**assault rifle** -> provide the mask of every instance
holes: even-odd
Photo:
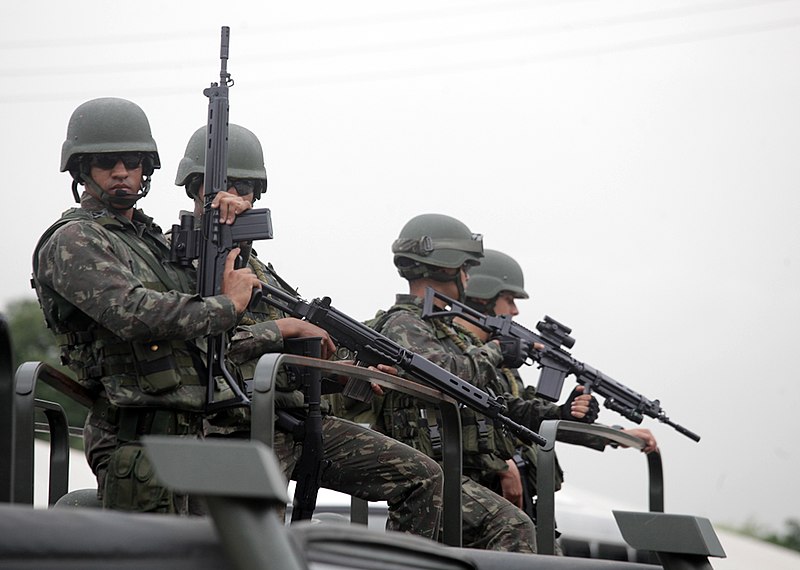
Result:
[[[315,509],[323,469],[328,467],[330,461],[323,459],[322,417],[321,412],[321,373],[319,369],[308,367],[298,367],[290,372],[296,374],[301,384],[307,410],[305,416],[302,420],[292,415],[287,410],[277,410],[276,426],[293,434],[295,441],[302,440],[302,451],[296,467],[296,484],[293,502],[292,522],[311,519]],[[287,351],[293,354],[316,358],[320,358],[321,354],[320,338],[316,337],[286,339]]]
[[[415,379],[448,395],[461,404],[500,422],[511,432],[528,445],[537,444],[543,446],[547,443],[540,435],[527,427],[517,423],[505,415],[506,407],[501,398],[495,398],[421,356],[406,349],[360,322],[332,307],[330,298],[326,297],[309,302],[262,282],[263,300],[286,313],[314,324],[327,331],[336,343],[350,350],[355,356],[356,364],[367,366],[382,364],[394,366],[404,371]]]
[[[221,67],[219,83],[214,82],[202,92],[209,100],[206,134],[207,138],[204,177],[204,213],[200,222],[200,229],[195,229],[194,215],[186,213],[181,216],[180,225],[174,225],[172,232],[171,255],[172,261],[188,267],[198,258],[197,291],[203,297],[221,294],[224,267],[228,254],[238,242],[272,238],[272,227],[269,209],[252,209],[238,216],[232,225],[219,223],[219,210],[210,207],[218,192],[227,190],[229,91],[234,82],[227,70],[230,32],[229,27],[223,26],[221,30],[221,44],[220,55]],[[221,335],[207,337],[207,410],[212,411],[221,408],[249,404],[249,400],[225,366],[226,338]],[[233,391],[234,397],[223,401],[214,401],[214,395],[217,377]]]
[[[535,326],[541,334],[537,334],[513,321],[509,315],[497,316],[486,315],[429,287],[426,291],[423,308],[423,318],[444,317],[460,317],[499,338],[505,337],[521,341],[527,348],[527,356],[538,363],[542,371],[536,394],[551,401],[559,400],[565,376],[574,374],[578,382],[585,387],[585,393],[596,392],[604,397],[604,406],[637,423],[641,423],[645,414],[672,427],[682,434],[695,441],[700,441],[700,436],[673,422],[667,417],[658,400],[650,400],[594,368],[573,358],[566,348],[571,348],[575,341],[569,334],[572,330],[547,316]],[[436,300],[440,301],[444,308],[437,308]],[[541,350],[534,343],[544,345]]]

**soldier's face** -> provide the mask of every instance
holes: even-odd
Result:
[[[494,312],[498,316],[509,315],[513,317],[518,315],[519,313],[515,303],[515,299],[512,293],[508,292],[501,292],[495,302]]]
[[[142,187],[143,177],[142,165],[140,161],[137,166],[129,169],[125,162],[120,158],[115,162],[114,166],[107,168],[108,164],[99,164],[96,162],[92,163],[90,170],[90,176],[105,193],[115,196],[136,195]]]

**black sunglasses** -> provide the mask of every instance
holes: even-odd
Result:
[[[106,170],[111,170],[121,161],[127,170],[133,170],[141,166],[144,156],[140,153],[107,153],[105,154],[98,154],[92,155],[90,165]]]
[[[228,178],[228,185],[234,187],[240,196],[247,195],[254,193],[256,181],[252,179],[242,179]]]

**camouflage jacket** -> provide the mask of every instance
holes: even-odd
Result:
[[[378,322],[377,329],[388,338],[442,367],[479,388],[496,392],[500,387],[497,375],[497,367],[503,358],[500,349],[494,344],[476,346],[466,331],[441,319],[422,320],[422,299],[409,295],[397,295],[396,303]],[[396,391],[391,391],[385,395],[375,427],[437,459],[436,441],[431,439],[437,414],[430,405]],[[474,478],[481,473],[496,473],[507,470],[506,461],[514,451],[511,441],[493,421],[467,408],[462,408],[462,426],[463,464],[465,473]]]
[[[94,391],[102,387],[111,403],[120,406],[148,406],[201,411],[205,402],[205,390],[200,384],[196,363],[199,355],[193,340],[211,334],[219,334],[233,327],[237,318],[233,302],[223,296],[204,298],[190,294],[192,279],[184,270],[169,263],[169,247],[159,227],[139,210],[134,210],[133,221],[105,209],[99,201],[84,192],[80,208],[69,209],[42,236],[34,253],[34,282],[45,317],[61,348],[62,358],[76,374],[80,383]]]

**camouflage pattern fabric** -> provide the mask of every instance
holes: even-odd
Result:
[[[389,311],[389,316],[380,328],[380,332],[390,339],[446,369],[463,379],[483,389],[498,389],[497,368],[503,359],[500,349],[494,344],[479,346],[472,343],[470,338],[440,319],[422,320],[422,299],[409,295],[398,295],[396,303]],[[462,487],[462,521],[463,543],[465,547],[521,552],[536,552],[534,524],[525,513],[500,496],[469,477],[465,477]],[[428,408],[426,404],[398,392],[388,391],[384,397],[375,423],[378,429],[430,455],[432,451],[429,432],[425,425],[419,422],[420,411]],[[464,454],[465,474],[488,473],[506,470],[505,460],[495,454]],[[454,343],[453,334],[462,340]]]
[[[164,262],[169,256],[169,248],[159,228],[139,210],[134,210],[133,222],[106,209],[101,203],[84,192],[80,209],[68,210],[54,231],[47,230],[34,255],[34,279],[47,322],[60,340],[63,358],[84,385],[98,388],[104,416],[128,406],[168,410],[181,435],[199,435],[201,425],[179,419],[194,416],[205,401],[194,361],[198,353],[192,339],[223,332],[236,324],[234,304],[224,296],[205,298],[182,292],[189,289],[190,278],[182,270]],[[118,445],[117,424],[108,417],[98,418],[95,409],[88,416],[84,452],[98,480],[98,491],[106,507],[157,512],[185,512],[182,499],[172,496],[152,479],[148,465],[131,447]],[[154,424],[148,433],[160,433],[161,424]],[[109,486],[115,490],[112,497],[104,492]],[[117,497],[128,497],[118,504]]]
[[[434,540],[438,537],[441,516],[443,473],[436,462],[411,448],[372,430],[335,417],[324,416],[322,424],[323,458],[327,466],[321,473],[322,487],[374,501],[386,500],[389,508],[388,529],[416,534]],[[245,315],[241,325],[235,329],[228,352],[229,358],[237,364],[243,378],[252,377],[258,357],[267,352],[282,352],[283,340],[273,320],[285,316],[264,303],[258,309]],[[295,441],[291,435],[276,430],[274,449],[286,478],[291,479],[302,450],[302,441]],[[276,408],[303,410],[304,398],[288,375],[280,375],[276,383]],[[250,266],[261,279],[294,293],[270,266],[265,265],[254,255],[250,256]],[[234,418],[228,426],[228,433],[249,431],[249,418]],[[206,429],[221,434],[220,422],[232,419],[219,414],[206,424]]]
[[[233,364],[232,368],[242,383],[252,380],[258,360],[263,354],[284,352],[283,338],[274,320],[287,317],[280,311],[263,301],[255,307],[249,307],[239,322],[239,326],[233,331],[227,354],[228,360]],[[216,435],[229,435],[239,432],[243,438],[250,432],[250,408],[241,407],[223,410],[207,417],[204,423],[204,432],[207,436]],[[279,409],[304,409],[304,396],[290,376],[281,370],[276,380],[275,406]],[[273,267],[260,261],[255,250],[250,250],[248,265],[261,280],[276,288],[283,288],[295,295],[297,293],[275,271]],[[323,402],[323,411],[327,411],[327,403]],[[226,395],[222,393],[219,399],[225,399]]]
[[[442,472],[436,462],[404,444],[369,429],[339,418],[325,416],[322,423],[323,457],[328,462],[321,474],[321,486],[370,501],[386,500],[390,511],[386,529],[416,534],[434,540],[438,537],[441,519],[442,501],[441,497],[443,477]],[[302,451],[301,442],[296,442],[290,434],[276,431],[274,449],[287,478],[291,478]]]

